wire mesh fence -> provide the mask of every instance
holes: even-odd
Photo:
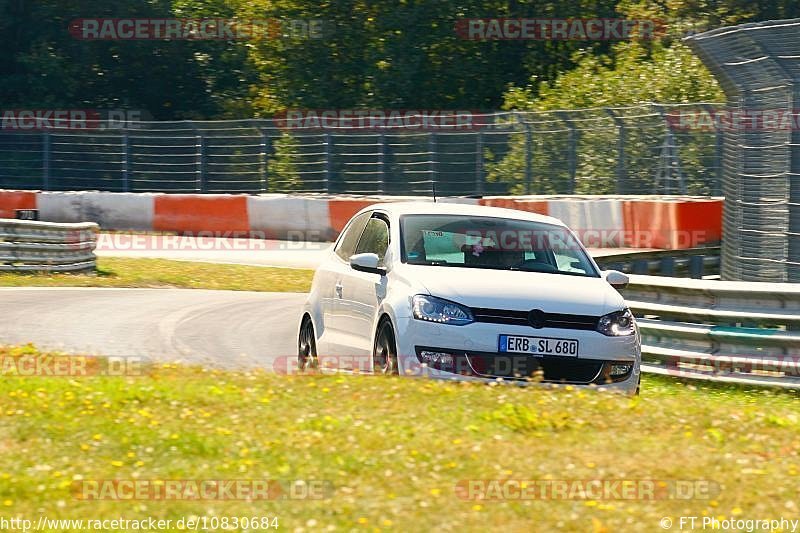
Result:
[[[750,281],[800,282],[800,19],[747,24],[714,30],[688,37],[687,42],[715,75],[726,93],[728,112],[744,118],[737,127],[729,128],[724,141],[723,178],[726,201],[723,220],[724,241],[722,251],[721,272],[723,279]]]
[[[90,129],[54,128],[38,131],[0,128],[0,188],[59,190],[99,190],[129,192],[254,193],[281,192],[428,195],[434,185],[439,195],[546,194],[720,194],[724,132],[721,128],[684,128],[679,119],[689,108],[705,109],[716,104],[678,105],[645,104],[626,107],[540,112],[503,112],[472,115],[468,127],[433,122],[386,126],[334,124],[287,127],[285,121],[270,119],[223,121],[139,122],[122,129],[101,123]]]

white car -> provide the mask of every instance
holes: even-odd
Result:
[[[586,385],[637,393],[640,379],[640,338],[636,322],[617,289],[626,286],[628,277],[616,271],[601,271],[572,232],[556,218],[514,210],[452,203],[402,202],[373,205],[360,211],[349,222],[314,276],[312,287],[301,316],[298,334],[298,365],[303,369],[329,362],[340,370],[475,380]]]

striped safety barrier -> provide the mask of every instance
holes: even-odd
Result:
[[[261,195],[122,193],[93,191],[53,192],[0,190],[0,217],[13,218],[17,209],[39,209],[39,220],[63,223],[92,221],[105,230],[177,232],[185,234],[250,235],[267,238],[324,241],[335,238],[353,214],[366,206],[380,202],[431,199],[416,197],[385,197],[269,194]],[[439,198],[441,202],[467,203],[508,208],[550,215],[563,220],[590,248],[638,248],[683,249],[720,242],[722,222],[722,198],[701,197],[622,196],[500,196],[479,198],[461,197]]]

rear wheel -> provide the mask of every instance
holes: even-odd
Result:
[[[298,365],[300,370],[314,369],[318,368],[319,363],[317,354],[315,337],[313,324],[309,316],[305,316],[301,324],[298,341]]]
[[[394,375],[398,375],[397,352],[394,331],[390,321],[385,318],[380,324],[377,330],[373,351],[373,368],[375,374]]]

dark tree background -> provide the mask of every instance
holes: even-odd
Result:
[[[535,42],[462,40],[454,32],[454,23],[462,17],[659,17],[671,28],[659,45],[669,47],[683,32],[734,23],[800,16],[800,4],[794,1],[695,0],[681,3],[677,10],[652,3],[609,0],[461,0],[406,0],[61,0],[0,0],[0,33],[4,42],[0,56],[0,108],[73,108],[145,110],[157,119],[245,118],[269,115],[280,109],[297,108],[498,109],[521,89],[531,98],[590,58],[613,62],[620,49],[611,43],[568,41]],[[201,18],[206,17],[242,18],[323,19],[327,24],[324,39],[283,39],[234,41],[80,41],[67,32],[70,20],[83,17]],[[646,47],[636,61],[654,61]]]

